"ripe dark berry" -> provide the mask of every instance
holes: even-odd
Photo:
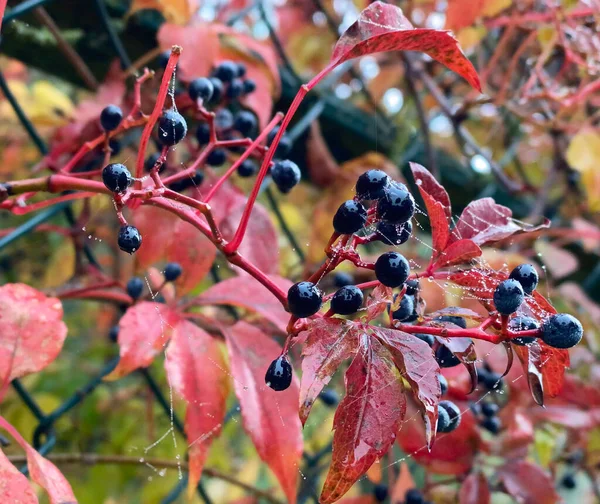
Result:
[[[244,88],[243,81],[239,79],[232,80],[227,88],[226,94],[229,99],[233,100],[240,97],[243,93]]]
[[[255,91],[256,89],[256,84],[254,80],[250,79],[245,79],[243,82],[243,93],[245,94],[249,94]]]
[[[200,145],[205,145],[209,143],[210,137],[210,126],[206,123],[201,123],[196,130],[196,139]]]
[[[279,159],[283,158],[288,155],[291,150],[292,146],[292,142],[286,132],[281,137],[275,153],[275,157]],[[267,145],[271,145],[274,139],[280,128],[278,125],[269,132],[267,139]]]
[[[414,311],[415,307],[414,302],[414,298],[405,294],[402,298],[398,309],[394,311],[392,315],[394,319],[401,321],[405,321],[411,317]]]
[[[537,320],[530,317],[519,316],[510,320],[508,325],[510,329],[516,332],[521,331],[537,329],[540,325]],[[520,337],[511,339],[511,342],[521,346],[529,345],[537,339],[534,337]]]
[[[583,328],[580,322],[574,317],[568,314],[556,314],[549,317],[542,322],[542,338],[545,343],[555,348],[560,348],[564,349],[573,347],[581,341],[583,334]]]
[[[509,277],[519,282],[523,289],[524,293],[530,295],[535,289],[539,281],[539,277],[537,272],[533,265],[529,264],[522,264],[518,266],[511,272]]]
[[[460,364],[461,362],[446,346],[440,345],[435,352],[435,356],[437,361],[441,367],[446,368],[454,367]]]
[[[342,234],[352,234],[363,228],[367,219],[367,211],[362,204],[353,200],[348,200],[341,204],[333,218],[333,226],[336,232]]]
[[[187,124],[183,116],[173,109],[165,111],[158,121],[158,139],[161,144],[167,146],[172,146],[180,142],[187,135]]]
[[[190,82],[188,89],[189,96],[194,102],[201,98],[205,102],[209,102],[211,99],[213,94],[214,88],[213,84],[210,79],[206,78],[196,78]]]
[[[443,433],[450,432],[449,428],[451,424],[450,416],[445,408],[438,407],[438,412],[437,433]]]
[[[141,278],[137,277],[132,277],[128,282],[126,286],[126,290],[128,294],[132,299],[137,300],[141,295],[143,291],[144,287],[144,282]]]
[[[293,316],[300,318],[308,317],[318,312],[322,304],[322,293],[318,287],[311,282],[304,281],[294,284],[288,291],[288,307]]]
[[[223,132],[229,130],[233,128],[234,122],[234,117],[232,113],[229,109],[223,108],[217,111],[215,115],[214,123],[215,129],[219,132]]]
[[[256,130],[257,124],[257,120],[254,114],[246,110],[242,110],[235,115],[234,120],[234,128],[240,133],[245,136],[248,136]]]
[[[216,77],[209,77],[209,80],[213,86],[213,90],[212,97],[210,101],[211,104],[215,104],[219,103],[223,96],[224,90],[224,86],[222,81]]]
[[[300,182],[301,174],[299,167],[292,160],[283,160],[281,161],[276,161],[271,168],[271,176],[279,191],[285,194],[290,192],[292,188],[296,186]]]
[[[276,391],[282,391],[288,388],[292,381],[292,367],[286,356],[280,356],[272,362],[267,370],[265,377],[265,383],[271,388]]]
[[[363,293],[359,288],[353,285],[349,285],[341,288],[335,293],[331,300],[331,308],[335,313],[343,315],[348,315],[356,312],[363,305]]]
[[[337,405],[339,401],[339,397],[336,391],[332,389],[324,389],[319,395],[319,397],[324,404],[328,406],[332,407]]]
[[[204,173],[197,169],[194,175],[174,182],[169,185],[170,189],[176,192],[181,192],[191,187],[196,187],[202,184],[204,177]]]
[[[572,474],[567,474],[562,478],[561,483],[562,486],[570,490],[576,488],[576,480],[574,475]]]
[[[405,497],[405,504],[424,504],[423,499],[424,501],[423,496],[421,492],[417,489],[410,489],[406,492]]]
[[[131,254],[138,250],[142,243],[142,237],[137,228],[131,225],[125,225],[120,228],[118,235],[118,244],[119,248],[123,251]]]
[[[215,77],[219,79],[223,82],[228,82],[235,78],[238,72],[238,68],[236,63],[232,61],[227,60],[222,62],[215,68],[213,73]]]
[[[354,280],[353,276],[349,273],[341,271],[335,273],[333,278],[335,286],[339,288],[345,286],[354,284]]]
[[[247,68],[245,64],[243,63],[239,63],[238,61],[237,65],[237,69],[236,76],[239,77],[243,77],[245,76],[247,72]]]
[[[504,385],[501,375],[492,371],[486,371],[482,379],[478,380],[483,382],[485,386],[488,390],[502,389]]]
[[[379,484],[374,487],[373,492],[374,497],[377,502],[384,502],[388,496],[388,489],[387,485],[383,484]]]
[[[428,344],[430,347],[434,345],[435,340],[433,336],[433,335],[417,333],[414,334],[414,336]]]
[[[122,193],[133,183],[133,179],[129,171],[126,166],[120,163],[112,163],[103,168],[102,175],[103,183],[109,190],[115,193]]]
[[[256,174],[258,170],[258,168],[255,162],[249,159],[245,159],[237,168],[237,172],[239,176],[245,178],[250,177]]]
[[[169,58],[170,58],[171,52],[170,50],[166,50],[159,55],[157,60],[158,66],[164,69],[167,66]]]
[[[440,382],[441,395],[445,395],[448,390],[448,382],[444,375],[440,374],[438,376],[439,384]]]
[[[166,265],[164,271],[165,281],[172,282],[178,279],[181,275],[183,271],[181,265],[175,262],[171,262]]]
[[[109,340],[114,343],[116,343],[118,339],[119,330],[119,326],[117,325],[113,326],[112,326],[109,332]]]
[[[414,296],[419,290],[419,281],[415,279],[411,279],[413,280],[408,280],[405,282],[406,288],[406,294]]]
[[[481,412],[481,407],[479,403],[474,402],[470,402],[469,404],[469,408],[475,416],[480,416]]]
[[[384,243],[390,245],[400,245],[406,242],[410,237],[412,233],[412,224],[410,221],[403,224],[394,224],[384,221],[379,221],[377,225],[376,232],[379,240]]]
[[[113,131],[118,127],[121,122],[123,118],[123,114],[121,108],[115,105],[107,105],[102,111],[100,115],[100,121],[102,128],[106,131]]]
[[[488,431],[493,434],[498,434],[501,429],[501,420],[496,416],[486,418],[482,421],[481,426]]]
[[[497,404],[490,402],[482,402],[481,405],[481,411],[484,416],[488,417],[492,417],[496,416],[499,410],[499,406]]]
[[[454,403],[448,400],[444,400],[439,403],[439,407],[446,410],[450,418],[451,423],[449,432],[453,431],[460,425],[461,417],[461,413],[459,407]]]
[[[109,147],[112,155],[117,156],[120,152],[122,147],[120,142],[117,139],[113,138],[109,140]]]
[[[436,320],[444,322],[449,322],[460,327],[464,329],[466,329],[467,325],[466,321],[464,318],[457,316],[441,316],[434,319]]]
[[[160,157],[160,153],[154,153],[147,157],[144,163],[144,167],[147,172],[150,172],[151,170],[155,165]],[[159,173],[163,171],[166,167],[166,163],[163,163],[159,169]]]
[[[377,207],[377,213],[380,218],[388,222],[397,224],[404,223],[410,220],[414,214],[415,210],[415,203],[413,198],[404,185],[393,183],[385,187],[384,195],[378,200]]]
[[[216,148],[211,151],[206,158],[206,163],[210,166],[217,167],[215,166],[220,166],[224,164],[227,158],[227,154],[225,150],[221,148]]]
[[[514,313],[522,303],[524,299],[524,292],[520,283],[513,279],[509,279],[500,283],[497,287],[493,295],[494,303],[498,312],[504,315],[508,315]]]
[[[372,169],[365,172],[359,176],[356,185],[356,194],[359,199],[375,200],[383,196],[384,190],[387,186],[389,182],[389,177],[384,171]]]
[[[398,287],[404,283],[408,278],[410,271],[410,267],[408,261],[400,254],[396,252],[388,252],[381,255],[377,260],[375,264],[375,272],[377,280],[384,285],[390,287]]]

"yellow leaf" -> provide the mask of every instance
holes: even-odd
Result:
[[[483,8],[481,14],[484,17],[491,17],[495,16],[505,9],[511,6],[513,0],[485,0]]]
[[[467,27],[461,30],[460,31],[457,36],[460,45],[464,51],[468,51],[469,49],[473,48],[478,45],[481,41],[487,34],[487,30],[483,27]]]
[[[192,17],[199,8],[199,4],[198,0],[133,0],[128,15],[129,16],[140,10],[150,9],[159,11],[164,17],[166,21],[178,24],[186,24]]]
[[[45,269],[44,279],[43,284],[45,288],[50,288],[57,287],[64,284],[73,277],[75,269],[75,248],[70,240],[66,240],[57,248],[53,252],[48,265]]]
[[[572,139],[566,153],[566,159],[570,166],[582,174],[582,179],[583,185],[586,189],[589,208],[592,212],[600,210],[600,172],[597,168],[598,162],[600,158],[600,134],[596,131],[588,129],[576,134]]]

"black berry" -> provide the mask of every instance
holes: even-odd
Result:
[[[237,63],[237,69],[236,76],[239,77],[243,77],[245,76],[247,72],[247,68],[245,64],[241,63]]]
[[[292,146],[292,142],[286,132],[281,137],[275,153],[275,157],[279,159],[283,158],[288,155],[291,150]],[[278,125],[269,132],[267,139],[267,145],[271,145],[274,139],[280,128]]]
[[[181,275],[183,270],[180,264],[175,262],[171,262],[166,265],[164,271],[165,281],[172,282],[178,279]]]
[[[341,271],[335,273],[333,278],[335,286],[339,288],[345,286],[354,284],[354,280],[353,276],[349,273]]]
[[[417,333],[414,334],[414,336],[428,344],[430,347],[434,345],[435,340],[433,336],[433,335]]]
[[[155,165],[159,159],[160,158],[160,154],[158,153],[154,153],[147,157],[144,163],[144,167],[147,172],[150,172],[151,170]],[[163,163],[159,169],[159,173],[163,171],[166,167],[166,163]]]
[[[522,264],[518,266],[511,272],[509,277],[519,282],[523,289],[524,293],[530,295],[535,289],[539,281],[539,277],[537,272],[533,265],[529,264]]]
[[[120,152],[122,147],[120,141],[115,138],[113,138],[109,140],[109,147],[112,155],[118,155]]]
[[[196,170],[195,175],[181,179],[170,184],[169,187],[172,190],[176,192],[181,192],[186,189],[190,187],[196,187],[202,184],[204,178],[204,174],[201,170]]]
[[[404,185],[395,183],[391,183],[385,188],[384,195],[378,200],[377,207],[377,213],[380,218],[388,222],[397,224],[404,223],[410,220],[414,214],[415,210],[415,203],[413,198]]]
[[[405,504],[424,504],[423,500],[424,501],[422,493],[417,489],[410,489],[406,492],[405,497]]]
[[[196,78],[190,82],[188,89],[189,96],[194,102],[201,98],[205,102],[209,102],[213,96],[214,88],[213,84],[211,80],[207,78]]]
[[[410,267],[408,261],[400,254],[396,252],[386,252],[379,257],[375,264],[375,272],[377,280],[384,285],[390,287],[398,287],[404,283],[408,278],[410,271]]]
[[[440,382],[441,395],[445,395],[448,390],[448,382],[444,375],[440,374],[438,376],[439,384]]]
[[[209,143],[210,139],[210,126],[206,123],[201,123],[196,130],[196,139],[200,145],[205,145]]]
[[[493,297],[494,303],[498,312],[504,315],[508,315],[514,313],[522,303],[524,299],[524,292],[520,283],[513,279],[509,279],[500,283],[495,290]]]
[[[311,282],[304,281],[294,284],[288,291],[288,307],[293,316],[300,318],[308,317],[318,312],[322,304],[322,293],[318,287]]]
[[[125,225],[120,228],[118,235],[118,244],[119,248],[123,251],[132,254],[141,247],[142,241],[142,237],[137,228],[131,225]]]
[[[438,412],[437,433],[445,433],[450,432],[449,428],[451,424],[450,417],[446,409],[442,407],[438,407]]]
[[[143,291],[144,287],[144,282],[141,278],[137,277],[132,277],[128,282],[126,286],[127,293],[132,299],[137,300],[141,295]]]
[[[299,167],[292,160],[283,160],[281,161],[276,161],[271,168],[271,176],[279,191],[285,194],[290,192],[292,188],[296,186],[300,182],[301,174]]]
[[[242,79],[233,79],[227,88],[226,94],[229,99],[233,100],[240,97],[243,93],[244,89],[244,85]]]
[[[446,368],[454,367],[460,364],[461,362],[446,346],[440,345],[435,352],[435,356],[437,361],[441,367]]]
[[[288,388],[292,381],[292,367],[286,356],[280,356],[272,362],[267,370],[265,377],[265,383],[271,388],[276,391],[282,391]]]
[[[215,77],[219,79],[223,82],[229,82],[237,76],[238,70],[237,64],[235,62],[227,60],[222,62],[215,68],[213,73]]]
[[[103,183],[109,190],[115,193],[120,193],[125,191],[132,183],[133,179],[129,171],[126,166],[120,163],[112,163],[103,168],[102,175]]]
[[[333,218],[333,226],[336,232],[342,234],[352,234],[362,229],[366,222],[367,218],[367,211],[362,204],[354,200],[348,200],[341,204]]]
[[[222,99],[224,91],[224,86],[222,81],[216,77],[209,77],[209,80],[213,86],[213,90],[212,97],[210,101],[211,104],[217,104]]]
[[[383,484],[378,484],[374,487],[373,492],[373,494],[377,502],[384,502],[388,496],[388,489],[387,485]]]
[[[167,66],[169,58],[170,58],[171,52],[172,51],[168,50],[163,52],[159,55],[157,60],[158,66],[164,69]]]
[[[335,293],[331,300],[331,309],[336,313],[343,315],[348,315],[356,312],[363,305],[363,293],[359,288],[353,285],[349,285],[341,288]]]
[[[336,391],[332,389],[324,389],[319,395],[319,397],[324,404],[328,406],[332,407],[337,405],[339,401],[339,397]]]
[[[450,426],[450,432],[456,429],[460,425],[461,417],[461,413],[459,407],[454,403],[448,400],[444,400],[439,403],[439,407],[446,410],[450,418],[451,423]]]
[[[237,168],[237,172],[239,176],[245,178],[250,177],[256,174],[258,170],[258,168],[255,162],[249,159],[245,159]]]
[[[243,93],[245,94],[249,94],[255,91],[256,89],[256,84],[254,80],[250,79],[245,79],[243,82]]]
[[[206,158],[206,163],[210,166],[216,167],[224,164],[227,158],[227,154],[225,150],[221,148],[216,148],[211,151]]]
[[[235,115],[234,120],[234,128],[240,133],[245,136],[249,136],[256,130],[257,126],[257,120],[254,114],[246,110],[242,110]]]
[[[523,316],[519,316],[514,318],[509,321],[509,329],[510,329],[516,332],[528,330],[538,329],[540,325],[537,320],[530,317]],[[537,339],[534,337],[519,337],[511,339],[511,342],[521,346],[529,345]]]
[[[571,474],[567,474],[562,478],[561,483],[562,486],[570,490],[576,488],[576,482],[575,475]]]
[[[496,416],[499,410],[499,406],[497,404],[490,402],[482,402],[481,405],[481,411],[484,416],[488,417],[492,417]]]
[[[216,131],[223,132],[229,130],[234,127],[234,117],[232,113],[229,109],[223,108],[217,111],[215,115],[214,124]]]
[[[493,434],[498,434],[502,427],[500,419],[496,416],[492,417],[486,418],[482,421],[481,426],[488,431]]]
[[[359,176],[356,185],[356,194],[359,199],[373,200],[378,199],[384,195],[384,190],[387,186],[389,182],[389,177],[384,171],[373,169],[365,172]]]
[[[457,316],[449,316],[444,315],[446,316],[441,316],[434,319],[440,321],[445,322],[449,322],[460,327],[464,329],[466,329],[467,325],[466,321],[464,318]]]
[[[405,294],[402,298],[398,309],[394,311],[392,315],[394,319],[401,321],[405,321],[411,317],[415,309],[414,298]]]
[[[503,380],[501,375],[492,371],[485,371],[483,377],[479,381],[483,382],[483,383],[488,390],[501,389],[503,388],[504,384]]]
[[[412,233],[412,223],[409,221],[403,224],[394,224],[384,221],[379,221],[377,225],[376,232],[378,239],[382,242],[389,245],[400,245],[406,242],[410,237]]]
[[[123,114],[121,108],[115,105],[107,105],[102,111],[100,115],[100,121],[102,128],[106,131],[113,131],[118,127],[121,122],[123,118]]]
[[[113,325],[109,331],[109,340],[114,343],[116,343],[118,339],[119,330],[119,326],[117,325],[114,326]]]
[[[545,343],[555,348],[560,348],[564,349],[573,347],[581,341],[583,334],[583,328],[580,322],[574,317],[568,314],[556,314],[549,317],[542,322],[542,338]]]
[[[167,146],[172,146],[180,142],[187,135],[187,124],[183,116],[173,109],[165,111],[158,121],[158,139],[161,144]]]
[[[410,279],[412,280],[408,280],[405,282],[406,288],[406,294],[415,296],[414,295],[418,292],[419,288],[419,281],[415,279]]]

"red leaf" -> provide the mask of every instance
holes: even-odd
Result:
[[[468,3],[461,0],[449,0],[446,15],[446,27],[452,30],[457,31],[461,29],[472,25],[482,13],[486,4],[486,0],[470,0]]]
[[[449,338],[438,336],[436,338],[439,344],[443,345],[455,355],[463,364],[467,369],[471,378],[472,387],[469,393],[474,391],[477,384],[477,373],[475,364],[477,360],[476,350],[473,341],[469,338],[464,337],[454,338]],[[457,328],[454,324],[446,322],[436,322],[436,324]]]
[[[13,426],[2,417],[0,417],[0,426],[8,432],[18,443],[25,451],[27,459],[27,464],[32,480],[44,489],[48,495],[51,504],[76,504],[77,500],[68,482],[56,466],[37,452],[34,448],[29,445]]]
[[[239,306],[257,313],[274,324],[281,332],[285,333],[290,316],[284,309],[279,301],[261,284],[253,278],[244,276],[230,278],[212,286],[195,299],[201,304],[221,304]],[[285,278],[276,276],[269,276],[273,282],[286,292],[293,283]]]
[[[507,274],[488,268],[470,268],[472,269],[458,271],[453,273],[448,276],[448,280],[456,284],[467,288],[480,300],[491,300],[496,286],[503,280],[507,278]]]
[[[397,330],[373,327],[374,333],[386,347],[391,354],[395,364],[403,377],[410,383],[414,397],[419,406],[426,425],[426,438],[428,445],[432,446],[438,415],[437,410],[441,394],[441,390],[439,380],[440,368],[429,345],[412,335]]]
[[[359,334],[354,323],[336,318],[322,318],[312,320],[307,330],[302,333],[301,338],[308,333],[306,341],[303,347],[302,374],[300,392],[300,403],[299,416],[304,426],[313,404],[322,390],[329,382],[332,376],[339,367],[343,361],[353,356],[358,346],[358,340]]]
[[[483,473],[479,472],[477,473],[471,473],[463,482],[459,492],[459,504],[489,504],[491,501],[491,493],[487,479]]]
[[[246,233],[238,252],[250,262],[267,274],[279,274],[279,257],[278,234],[268,213],[262,205],[255,203]],[[243,202],[228,213],[227,217],[219,224],[224,238],[229,241],[235,233],[247,203]],[[247,275],[244,270],[234,268],[242,274]]]
[[[517,502],[524,504],[554,504],[562,501],[560,497],[554,489],[554,483],[550,475],[545,472],[541,467],[525,461],[516,461],[512,460],[500,469],[498,475],[506,490]]]
[[[165,368],[171,385],[174,389],[187,403],[185,422],[185,430],[188,442],[190,468],[189,473],[188,492],[194,492],[200,479],[209,448],[214,438],[220,434],[223,420],[226,413],[226,402],[229,391],[228,367],[218,341],[193,323],[184,320],[178,323],[173,332],[171,341],[166,352]]]
[[[0,288],[0,325],[2,329],[2,337],[0,341],[0,382],[6,383],[24,375],[39,371],[55,360],[61,350],[67,334],[67,328],[62,320],[63,312],[61,302],[55,298],[47,297],[41,292],[24,284],[6,284]]]
[[[250,436],[262,460],[266,462],[276,475],[290,503],[295,504],[300,462],[303,449],[301,425],[298,415],[299,392],[297,378],[293,379],[291,386],[286,391],[276,392],[265,385],[265,373],[272,360],[278,357],[281,352],[280,346],[255,327],[243,322],[239,322],[224,332],[228,346],[235,391],[241,406],[243,425]]]
[[[118,365],[105,379],[114,380],[122,377],[139,368],[149,366],[157,355],[161,352],[169,340],[173,327],[178,321],[179,316],[163,303],[141,302],[129,308],[120,320],[118,338],[120,358]]]
[[[448,194],[445,189],[433,176],[427,169],[418,163],[410,162],[409,164],[416,184],[418,187],[421,194],[426,193],[435,201],[440,203],[443,207],[449,221],[452,217],[451,202]]]
[[[387,310],[388,306],[393,302],[393,291],[392,289],[381,284],[378,284],[369,295],[367,299],[367,315],[362,318],[368,322],[376,318]]]
[[[414,28],[410,22],[403,14],[401,9],[393,5],[383,3],[378,1],[373,3],[361,12],[357,21],[350,26],[337,42],[334,48],[331,60],[330,67],[334,67],[347,60],[373,53],[399,50],[424,52],[434,59],[460,75],[476,89],[481,91],[479,79],[473,66],[460,49],[457,41],[449,32],[440,30]]]
[[[29,504],[38,504],[38,500],[35,493],[28,480],[10,461],[0,449],[0,502],[8,503]]]
[[[478,321],[482,321],[483,317],[478,313],[474,311],[467,308],[459,307],[453,306],[455,307],[447,307],[428,314],[428,318],[435,319],[444,316],[457,316],[468,319]]]
[[[406,492],[410,489],[415,488],[415,483],[409,467],[406,462],[401,462],[398,476],[390,493],[390,499],[392,503],[402,502]]]
[[[406,411],[406,402],[401,383],[389,354],[378,340],[362,333],[358,351],[345,376],[346,395],[339,405],[334,418],[334,432],[332,461],[319,502],[326,504],[334,502],[344,495],[375,461],[386,453],[394,441]]]
[[[436,269],[446,266],[448,266],[466,263],[471,260],[482,255],[482,251],[479,246],[469,239],[456,241],[440,252],[435,265]]]

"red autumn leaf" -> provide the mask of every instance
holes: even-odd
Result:
[[[48,496],[51,504],[76,504],[77,500],[68,482],[56,466],[37,452],[34,448],[30,446],[14,427],[2,417],[0,417],[0,427],[7,431],[24,450],[26,454],[28,467],[32,480],[44,489]]]
[[[479,472],[469,474],[462,484],[459,493],[459,504],[490,504],[491,500],[491,493],[487,479],[483,473]]]
[[[163,303],[141,302],[129,308],[120,320],[118,338],[120,358],[118,365],[105,379],[114,380],[123,377],[136,369],[149,366],[157,355],[163,350],[169,339],[174,326],[178,321],[179,316]]]
[[[392,289],[381,284],[378,284],[369,295],[367,299],[367,313],[363,320],[368,322],[376,318],[387,310],[388,306],[393,302],[393,293]]]
[[[541,421],[554,423],[571,429],[580,430],[590,430],[600,426],[600,408],[595,408],[583,410],[577,407],[561,405],[543,407],[530,410],[530,415],[534,421]]]
[[[460,240],[453,243],[439,253],[435,265],[436,269],[447,266],[462,264],[482,255],[482,251],[479,246],[475,244],[472,240],[466,239],[464,240]]]
[[[449,0],[446,15],[446,28],[457,31],[472,25],[482,13],[486,5],[486,0],[470,0],[468,3],[461,0]]]
[[[516,352],[522,364],[524,371],[526,374],[529,388],[536,403],[543,406],[544,402],[544,395],[543,376],[539,367],[540,363],[541,350],[538,343],[527,346],[520,346],[514,349]]]
[[[410,162],[409,165],[417,186],[421,194],[426,193],[435,201],[439,202],[442,206],[449,221],[452,217],[451,202],[448,194],[445,189],[433,176],[427,169],[418,163]]]
[[[322,390],[329,382],[332,376],[339,367],[343,361],[353,356],[358,346],[358,340],[359,334],[355,323],[337,318],[323,318],[310,321],[308,328],[300,337],[308,336],[303,346],[302,373],[300,392],[300,401],[299,416],[304,426],[313,404]]]
[[[595,383],[578,377],[571,374],[566,374],[564,381],[563,386],[558,397],[567,402],[584,408],[600,406],[600,391]]]
[[[480,300],[491,300],[496,286],[503,280],[507,278],[507,274],[488,268],[473,268],[466,270],[461,270],[453,273],[448,276],[448,280],[471,291],[476,298]]]
[[[245,276],[240,276],[227,279],[212,286],[195,299],[200,304],[221,304],[237,306],[256,312],[275,325],[281,332],[285,333],[290,316],[284,309],[281,304],[271,292],[253,278]],[[291,287],[292,282],[282,277],[271,275],[270,279],[285,292]]]
[[[332,460],[319,503],[328,504],[336,501],[346,493],[352,486],[371,466],[374,462],[386,453],[395,439],[406,411],[406,401],[403,391],[402,384],[389,354],[377,339],[363,333],[360,338],[358,351],[345,376],[346,395],[337,408],[334,420],[333,454]]]
[[[38,504],[38,499],[26,476],[21,473],[10,461],[0,449],[0,502],[8,503],[29,504]]]
[[[459,307],[453,306],[455,307],[447,307],[428,314],[428,318],[435,319],[444,316],[457,316],[471,320],[482,321],[483,317],[478,313],[474,311],[467,308]]]
[[[389,51],[419,51],[425,53],[451,70],[459,74],[476,89],[481,91],[479,79],[473,66],[461,51],[457,41],[449,32],[441,30],[414,28],[410,22],[404,15],[401,9],[393,5],[377,1],[370,5],[360,13],[358,20],[347,29],[335,45],[329,67],[331,69],[345,61],[365,55]]]
[[[279,274],[279,258],[278,235],[270,216],[262,205],[255,203],[246,233],[238,252],[250,262],[267,274]],[[247,203],[244,202],[231,210],[223,221],[219,224],[224,238],[229,241],[235,233]],[[236,268],[242,274],[246,275],[246,271]]]
[[[300,463],[303,449],[302,429],[298,414],[299,387],[295,376],[290,387],[284,391],[276,392],[265,385],[265,373],[272,360],[280,355],[281,347],[257,328],[245,322],[239,322],[225,331],[226,341],[228,346],[235,391],[241,406],[243,425],[253,442],[261,459],[265,461],[276,475],[290,503],[295,504]]]
[[[469,393],[473,391],[477,385],[477,373],[475,364],[477,360],[476,350],[473,342],[470,338],[462,337],[455,337],[449,338],[438,336],[436,338],[439,344],[443,345],[457,357],[467,369],[471,378],[472,387]],[[438,324],[450,327],[457,328],[454,324],[446,322],[435,322]]]
[[[181,321],[176,326],[166,352],[165,367],[169,381],[173,388],[187,403],[185,427],[189,450],[189,472],[188,491],[194,492],[200,477],[213,439],[219,435],[226,412],[226,402],[229,390],[228,367],[218,341],[196,325],[188,321]]]
[[[441,390],[439,380],[440,368],[429,345],[425,342],[412,335],[396,330],[377,327],[373,327],[374,333],[386,347],[391,354],[395,364],[401,374],[410,384],[414,397],[420,409],[426,425],[426,440],[430,447],[434,437],[438,414],[437,410],[441,394]]]
[[[141,269],[145,269],[163,259],[172,233],[177,220],[174,215],[159,208],[148,205],[145,205],[138,208],[133,214],[133,220],[135,225],[143,236],[143,244],[135,255],[137,263]]]
[[[339,500],[340,504],[376,504],[375,496],[371,495],[363,495],[361,496],[345,498],[340,501]]]
[[[47,297],[41,292],[25,284],[6,284],[0,288],[0,324],[2,328],[2,337],[0,341],[0,382],[6,383],[24,375],[39,371],[55,360],[61,350],[67,334],[67,328],[62,320],[63,312],[61,302],[55,298]]]
[[[509,494],[518,502],[524,504],[555,504],[563,501],[555,490],[553,480],[550,475],[537,465],[524,461],[516,461],[512,460],[505,465],[499,470],[498,476]]]

